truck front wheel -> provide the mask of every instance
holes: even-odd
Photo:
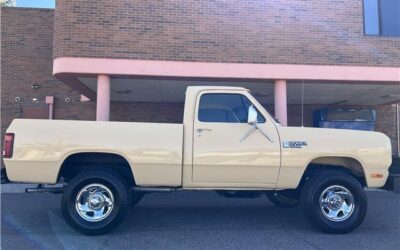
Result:
[[[365,192],[361,184],[352,176],[341,171],[325,170],[314,175],[306,182],[302,192],[302,196],[301,200],[306,217],[313,224],[325,232],[330,233],[339,233],[341,234],[351,232],[361,224],[365,217],[367,209],[367,201]]]
[[[91,235],[97,235],[105,233],[116,227],[124,218],[128,211],[130,203],[129,189],[123,179],[117,174],[111,171],[103,170],[90,170],[81,173],[71,179],[64,191],[61,206],[63,215],[69,225],[76,230],[84,234]]]

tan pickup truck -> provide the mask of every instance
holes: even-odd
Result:
[[[8,129],[5,139],[3,155],[9,181],[45,184],[64,183],[62,188],[40,186],[26,191],[36,191],[63,192],[61,209],[66,220],[75,229],[86,234],[99,234],[107,232],[117,226],[127,213],[130,205],[135,204],[148,192],[186,190],[214,190],[226,197],[257,197],[265,194],[276,206],[293,207],[301,204],[308,220],[327,233],[346,233],[355,229],[364,219],[367,209],[367,202],[364,187],[379,188],[385,184],[391,162],[391,146],[389,138],[382,133],[348,130],[280,126],[245,88],[234,87],[207,86],[203,87],[188,87],[186,94],[183,124],[172,124],[47,120],[14,120]]]

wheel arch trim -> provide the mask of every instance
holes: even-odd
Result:
[[[70,151],[64,155],[58,164],[58,168],[55,182],[57,182],[59,179],[64,166],[64,164],[70,157],[81,154],[97,154],[112,155],[120,157],[126,161],[131,171],[131,172],[134,179],[134,165],[129,159],[126,155],[121,152],[114,150],[72,150],[74,151]]]
[[[307,172],[312,166],[316,166],[320,165],[320,167],[315,167],[316,169],[325,167],[338,168],[347,169],[350,171],[354,171],[360,173],[360,177],[365,181],[365,185],[369,186],[368,185],[368,179],[366,173],[365,165],[362,160],[357,157],[353,155],[335,155],[324,154],[320,155],[317,155],[308,160],[306,166],[305,164],[304,169],[302,177],[299,181],[298,186],[301,185],[301,181],[304,179]]]

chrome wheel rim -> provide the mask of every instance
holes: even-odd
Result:
[[[112,193],[109,188],[102,184],[94,183],[86,186],[81,189],[76,197],[76,210],[82,219],[91,222],[97,222],[103,220],[108,217],[113,209],[114,205],[114,198]]]
[[[333,185],[325,189],[321,194],[319,201],[321,211],[324,216],[331,221],[338,222],[343,221],[349,218],[352,214],[354,210],[355,205],[354,198],[351,192],[346,188],[342,186],[338,185]]]

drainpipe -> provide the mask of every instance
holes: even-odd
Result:
[[[53,119],[54,109],[54,97],[52,96],[46,96],[46,104],[50,105],[49,106],[49,119]]]

